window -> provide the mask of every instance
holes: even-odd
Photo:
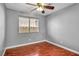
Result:
[[[19,33],[23,33],[34,32],[39,32],[39,20],[37,18],[25,17],[19,17]]]

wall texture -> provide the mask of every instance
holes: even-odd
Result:
[[[46,22],[47,26],[47,39],[50,41],[55,42],[64,46],[70,48],[74,50],[79,51],[79,4],[75,4],[75,5],[69,7],[62,10],[58,11],[54,13],[53,13],[46,18],[47,20],[46,19],[47,24]]]
[[[6,25],[7,25],[7,29],[6,33],[7,31],[6,36],[6,47],[15,46],[15,45],[24,44],[35,41],[44,40],[45,38],[45,27],[44,29],[45,25],[44,21],[45,23],[45,18],[39,15],[35,15],[26,13],[19,12],[14,10],[7,9],[7,16],[6,14],[7,18]],[[39,19],[40,25],[40,32],[38,33],[26,33],[22,34],[18,33],[18,27],[19,29],[18,25],[19,27],[18,22],[19,22],[18,17],[20,16],[24,16],[27,17],[25,16],[35,17]]]
[[[0,55],[2,55],[4,49],[4,45],[5,33],[5,11],[4,4],[0,4]]]

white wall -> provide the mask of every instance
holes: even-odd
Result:
[[[64,9],[57,12],[53,13],[46,18],[47,20],[47,39],[50,41],[55,42],[64,46],[70,48],[74,50],[79,51],[79,4],[76,4],[72,6]]]
[[[45,24],[44,23],[45,21],[44,17],[40,16],[41,15],[36,15],[32,14],[31,16],[31,14],[23,13],[13,10],[7,9],[7,16],[6,14],[7,18],[6,25],[7,29],[6,33],[7,31],[6,36],[6,47],[15,46],[15,45],[24,44],[31,42],[39,41],[40,40],[44,40],[45,38]],[[19,26],[18,28],[19,24],[18,25],[19,21],[18,16],[23,16],[27,17],[25,16],[35,17],[39,19],[40,27],[40,32],[38,33],[32,33],[28,34],[30,33],[19,34],[18,32]]]
[[[5,9],[3,4],[0,4],[0,56],[3,52],[4,46],[4,42],[5,36],[4,38],[5,34]]]

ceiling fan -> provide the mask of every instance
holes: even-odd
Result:
[[[50,2],[49,4],[45,3],[35,3],[37,4],[25,3],[32,6],[33,6],[37,7],[31,11],[37,10],[40,11],[44,14],[45,13],[45,9],[53,10],[55,7],[53,6],[51,6]]]

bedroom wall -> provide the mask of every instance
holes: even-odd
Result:
[[[5,9],[4,4],[1,4],[0,2],[0,55],[2,55],[4,49],[4,45],[5,35]]]
[[[40,40],[44,40],[45,38],[45,22],[44,24],[45,18],[43,16],[31,14],[19,12],[14,10],[7,9],[7,16],[6,14],[7,18],[7,25],[6,23],[7,27],[6,40],[6,47],[15,46],[15,45],[24,44],[31,42],[39,41]],[[40,25],[40,32],[38,33],[26,33],[22,34],[18,33],[18,27],[19,29],[18,25],[19,19],[18,21],[18,16],[26,16],[35,17],[39,19]]]
[[[47,31],[46,29],[47,33],[47,36],[46,36],[49,41],[54,42],[58,44],[62,45],[71,49],[75,50],[79,52],[79,4],[73,4],[75,5],[65,8],[62,10],[55,12],[50,15],[46,16],[46,17]]]

